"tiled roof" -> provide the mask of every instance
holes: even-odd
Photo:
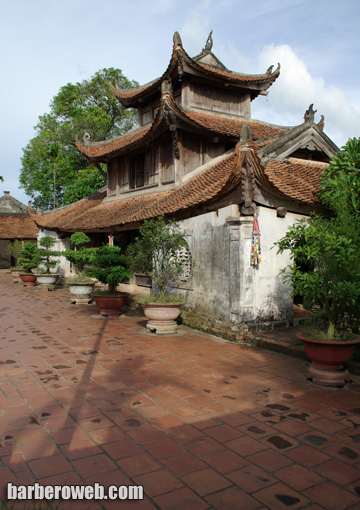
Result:
[[[146,84],[135,89],[113,89],[113,92],[125,106],[129,106],[134,105],[141,96],[150,94],[160,90],[161,82],[169,76],[171,76],[174,71],[178,73],[181,68],[182,72],[187,64],[188,69],[193,69],[197,74],[201,73],[208,78],[214,78],[215,80],[222,79],[237,85],[252,89],[255,98],[260,91],[268,89],[271,85],[278,77],[280,73],[279,65],[275,71],[266,73],[259,75],[252,75],[239,73],[228,70],[224,70],[199,62],[195,59],[191,58],[185,51],[182,46],[177,46],[173,51],[168,67],[162,76]]]
[[[25,215],[9,215],[5,216],[1,216],[0,221],[0,239],[35,239],[38,232],[38,229],[34,221],[31,216]]]
[[[248,124],[250,128],[254,142],[279,136],[285,132],[285,128],[282,128],[249,119],[239,120],[208,114],[201,113],[197,111],[191,111],[186,113],[187,117],[193,120],[203,127],[213,131],[215,133],[227,135],[237,138],[239,137],[241,129],[244,124]]]
[[[114,152],[118,151],[126,147],[127,149],[131,150],[132,146],[144,138],[147,133],[151,130],[153,124],[152,123],[145,126],[139,128],[126,134],[106,141],[93,143],[90,145],[82,145],[78,142],[76,142],[76,145],[81,152],[88,158],[95,158],[110,154]]]
[[[161,215],[170,215],[180,211],[185,211],[193,207],[209,203],[230,191],[241,181],[241,173],[235,164],[235,153],[224,157],[221,161],[205,170],[174,190],[159,192],[128,198],[124,196],[114,201],[102,203],[103,193],[91,199],[85,200],[66,208],[38,217],[36,222],[41,226],[47,228],[58,228],[63,230],[74,231],[79,230],[88,231],[133,223]]]
[[[216,134],[230,137],[236,140],[239,138],[241,129],[244,124],[248,124],[251,130],[252,135],[254,142],[262,142],[269,139],[269,143],[284,133],[287,129],[248,119],[240,120],[233,119],[210,114],[206,114],[196,111],[187,112],[177,105],[170,94],[164,94],[161,99],[161,105],[154,121],[134,131],[108,141],[92,143],[86,145],[76,144],[78,148],[84,155],[90,159],[103,158],[117,152],[126,152],[143,145],[153,137],[158,127],[164,119],[165,111],[171,110],[183,127],[187,125],[191,129],[205,130],[210,134]]]
[[[290,158],[286,160],[270,160],[267,164],[264,173],[272,185],[281,193],[294,200],[313,205],[319,205],[320,201],[317,195],[320,189],[319,180],[322,173],[327,163],[306,160],[302,160],[295,158]]]

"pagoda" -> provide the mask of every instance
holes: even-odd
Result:
[[[188,233],[189,243],[188,252],[196,261],[196,266],[187,271],[187,277],[169,291],[183,295],[192,316],[211,317],[220,323],[235,324],[282,320],[292,315],[292,301],[279,276],[279,270],[288,263],[285,255],[277,256],[272,246],[296,220],[322,207],[317,196],[321,172],[338,148],[324,132],[323,115],[316,124],[313,104],[306,110],[303,121],[296,127],[278,126],[251,118],[251,102],[261,95],[267,95],[270,87],[280,76],[280,65],[271,66],[261,75],[252,75],[229,71],[212,51],[213,42],[210,34],[202,51],[196,57],[190,57],[183,48],[180,35],[175,32],[170,62],[162,76],[139,88],[123,90],[113,84],[113,92],[124,108],[136,108],[138,112],[138,128],[124,135],[94,143],[87,132],[77,146],[91,165],[107,164],[107,187],[72,205],[38,216],[36,221],[41,228],[61,233],[62,238],[80,230],[103,239],[110,235],[124,247],[135,234],[142,221],[162,215],[177,220]],[[254,221],[259,229],[254,243]],[[261,244],[261,253],[252,254],[252,246],[258,250]]]

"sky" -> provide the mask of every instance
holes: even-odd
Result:
[[[1,64],[0,95],[0,131],[1,161],[0,175],[4,177],[4,182],[0,184],[0,196],[6,191],[26,205],[29,199],[19,187],[22,150],[35,135],[34,129],[39,116],[49,111],[49,104],[62,86],[88,79],[98,70],[110,67],[120,68],[126,77],[144,84],[162,75],[171,59],[174,31],[179,32],[186,52],[191,56],[197,55],[205,45],[209,32],[213,30],[213,52],[229,70],[249,74],[263,74],[271,64],[281,63],[281,75],[270,89],[267,97],[259,97],[252,104],[252,118],[280,125],[293,126],[301,124],[306,110],[313,102],[317,121],[322,113],[325,117],[325,133],[341,148],[349,138],[360,137],[360,97],[359,93],[360,73],[360,0],[259,0],[252,2],[245,0],[101,0],[0,0],[0,50]]]

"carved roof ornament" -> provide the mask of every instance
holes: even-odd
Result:
[[[322,114],[320,120],[317,125],[319,128],[319,129],[323,131],[325,126],[324,118],[324,114],[323,116]]]
[[[240,136],[240,143],[246,143],[252,141],[252,136],[250,128],[248,124],[246,123],[241,127]]]
[[[213,31],[211,30],[207,39],[205,46],[202,51],[202,53],[206,53],[211,51],[213,45],[213,41],[212,36]]]
[[[176,31],[173,36],[173,41],[174,47],[181,46],[182,46],[182,41],[179,32]]]
[[[169,77],[165,77],[167,78],[163,80],[161,84],[161,94],[168,93],[172,94],[173,92],[172,83]]]
[[[310,104],[309,108],[306,111],[304,116],[304,120],[305,122],[314,123],[314,120],[315,114],[317,111],[318,110],[313,110],[313,104]]]

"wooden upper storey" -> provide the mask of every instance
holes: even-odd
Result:
[[[157,116],[161,94],[161,87],[164,80],[168,80],[176,103],[182,108],[189,110],[209,111],[229,116],[251,117],[250,102],[260,94],[267,94],[267,90],[280,74],[280,65],[273,71],[274,66],[270,66],[266,73],[259,75],[251,75],[238,73],[228,70],[216,56],[211,51],[212,44],[211,33],[204,48],[200,54],[192,58],[185,52],[179,34],[175,32],[173,50],[169,65],[163,75],[149,83],[135,89],[127,90],[114,87],[113,92],[125,108],[133,107],[138,109],[138,119],[140,127],[149,123]]]

